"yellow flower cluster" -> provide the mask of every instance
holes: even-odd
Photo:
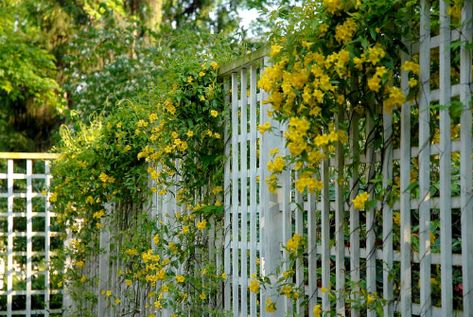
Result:
[[[405,97],[400,88],[396,87],[389,87],[388,90],[389,96],[384,102],[385,109],[388,113],[392,113],[391,112],[394,107],[402,106],[402,105],[405,101]]]
[[[295,234],[287,241],[286,248],[290,253],[294,254],[298,251],[302,244],[302,236],[298,234]]]
[[[336,40],[340,43],[346,44],[347,42],[351,41],[352,38],[354,33],[356,32],[357,26],[355,22],[352,18],[347,18],[344,23],[336,26],[335,35]]]
[[[268,170],[273,173],[278,173],[282,172],[285,167],[286,164],[284,159],[280,156],[278,156],[268,163]]]
[[[295,186],[298,192],[304,192],[306,188],[309,192],[315,192],[313,191],[318,190],[320,191],[323,187],[323,183],[319,180],[315,179],[313,175],[310,173],[304,173],[299,176],[295,183]]]
[[[250,279],[249,287],[248,287],[251,292],[254,293],[258,293],[260,288],[260,284],[258,280],[254,279],[252,279],[251,281]]]
[[[367,192],[363,192],[359,194],[352,200],[354,208],[360,210],[365,208],[365,204],[368,200],[369,199],[369,195]]]

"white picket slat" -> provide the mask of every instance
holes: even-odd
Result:
[[[461,126],[460,141],[461,139],[460,165],[461,177],[460,175],[461,197],[461,223],[463,283],[463,312],[465,316],[473,316],[473,229],[473,201],[472,178],[473,173],[472,168],[472,120],[471,95],[472,61],[471,44],[473,40],[473,26],[472,28],[473,9],[472,0],[464,0],[461,17],[462,28],[461,33],[460,62],[460,100],[463,105],[460,122]]]
[[[441,282],[442,288],[441,292],[442,314],[445,316],[453,316],[452,260],[452,227],[451,206],[452,202],[451,197],[451,123],[449,109],[446,105],[450,106],[451,86],[450,71],[451,73],[450,48],[451,35],[450,26],[449,3],[445,0],[440,0],[440,44],[439,48],[440,76],[440,104],[444,106],[440,110],[440,212],[440,232],[441,254]]]
[[[386,302],[383,310],[384,316],[388,317],[393,316],[393,281],[390,275],[393,268],[393,259],[394,255],[393,248],[393,213],[388,201],[386,199],[383,203],[382,213],[383,211],[383,293],[383,297]],[[393,135],[392,118],[392,114],[385,111],[383,114],[383,125],[384,149],[385,149],[383,167],[383,188],[386,190],[387,194],[392,190],[393,172],[392,156],[393,152],[392,139]]]
[[[231,310],[231,285],[228,278],[232,275],[231,268],[231,242],[232,244],[231,233],[232,198],[231,185],[231,163],[230,156],[232,140],[231,121],[231,114],[226,114],[225,133],[224,137],[225,141],[225,154],[226,158],[224,169],[224,247],[224,271],[227,277],[227,281],[225,281],[223,293],[224,299],[224,310]],[[228,80],[225,80],[224,85],[224,91],[226,92],[225,103],[227,107],[230,105],[230,98],[228,94],[230,87]]]
[[[247,253],[248,231],[247,227],[248,203],[247,181],[248,177],[247,172],[248,172],[247,163],[248,160],[247,153],[248,124],[247,119],[247,105],[248,101],[247,96],[247,71],[244,67],[240,72],[240,124],[241,137],[240,150],[240,171],[239,175],[241,182],[240,194],[241,216],[241,227],[240,231],[241,241],[240,259],[241,267],[241,297],[240,301],[241,309],[241,315],[246,316],[247,315],[248,279],[247,269],[248,260]]]
[[[419,55],[420,71],[419,78],[420,82],[419,101],[419,198],[420,202],[419,207],[419,252],[421,257],[420,270],[420,304],[422,308],[421,316],[431,317],[431,282],[430,227],[430,159],[430,4],[428,0],[422,0],[420,11],[420,42]]]
[[[412,316],[411,264],[411,209],[410,189],[411,145],[410,125],[411,107],[408,101],[402,105],[401,112],[401,137],[400,146],[401,150],[400,167],[400,221],[400,251],[401,257],[400,280],[400,310],[401,316]],[[401,75],[401,88],[406,97],[408,94],[408,73],[402,70]],[[402,54],[402,62],[407,60],[405,54]]]
[[[359,157],[360,153],[359,144],[359,126],[358,128],[359,120],[358,115],[353,114],[350,125],[350,129],[349,133],[350,137],[350,149],[352,160],[352,176],[350,179],[350,245],[350,278],[353,285],[351,291],[351,299],[355,301],[359,300],[360,296],[359,297],[360,267],[360,227],[359,212],[354,207],[352,203],[353,199],[357,196],[359,185]],[[351,309],[351,316],[356,317],[360,316],[360,311],[354,304]]]
[[[321,196],[321,240],[322,254],[321,258],[322,274],[322,287],[324,290],[321,295],[322,299],[322,310],[328,312],[330,308],[329,290],[330,286],[330,250],[329,246],[330,240],[330,224],[329,219],[330,215],[329,180],[329,163],[327,159],[323,159],[321,166],[321,175],[323,186]]]
[[[257,185],[256,181],[257,173],[257,144],[256,146],[257,138],[257,89],[256,85],[257,83],[257,70],[255,65],[251,65],[250,68],[250,168],[249,166],[250,174],[250,232],[250,276],[255,275],[257,272],[256,260],[257,238],[257,194]],[[256,316],[257,312],[256,296],[254,293],[250,293],[250,316]]]
[[[238,135],[239,131],[238,108],[238,75],[234,72],[231,76],[231,84],[232,86],[231,91],[232,95],[231,99],[232,129],[232,183],[231,181],[232,187],[232,288],[233,314],[239,314],[239,250],[238,246],[239,238],[239,211],[240,207],[239,194],[239,185],[238,176],[239,170],[238,166],[239,156],[239,148]]]
[[[335,272],[336,278],[336,289],[337,293],[336,310],[338,316],[345,316],[345,302],[344,298],[345,280],[345,242],[344,227],[345,229],[344,194],[345,188],[343,184],[344,180],[344,151],[342,143],[337,141],[335,158],[336,162],[335,196],[335,223],[336,255],[336,268]],[[343,112],[341,104],[339,110],[336,116],[337,128],[341,128],[343,117]]]

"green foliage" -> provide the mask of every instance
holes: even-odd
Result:
[[[20,4],[4,2],[0,6],[0,105],[1,109],[0,124],[1,133],[0,146],[3,150],[21,150],[38,147],[45,148],[47,144],[41,144],[51,137],[45,126],[54,126],[58,112],[62,109],[63,105],[60,94],[60,88],[56,80],[56,69],[54,56],[47,51],[38,40],[40,33],[25,15],[26,8]],[[33,142],[37,142],[36,146]]]

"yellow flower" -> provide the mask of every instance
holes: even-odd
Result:
[[[286,248],[290,253],[295,254],[298,250],[301,244],[302,238],[303,237],[298,234],[294,234],[288,241],[286,247]]]
[[[351,40],[354,33],[355,33],[357,26],[353,19],[352,18],[348,18],[343,24],[340,24],[336,26],[336,28],[335,37],[338,42],[341,43],[345,44]]]
[[[154,305],[155,309],[161,309],[162,307],[161,302],[158,300],[154,302]]]
[[[400,212],[395,212],[393,216],[393,220],[394,224],[398,225],[399,226],[401,221]]]
[[[75,261],[75,266],[78,268],[83,268],[85,264],[85,262],[81,260],[80,260],[76,262]]]
[[[158,118],[157,114],[156,113],[152,113],[148,116],[150,117],[148,118],[150,122],[153,122],[157,120]]]
[[[189,233],[189,226],[183,226],[182,228],[182,232],[185,234]]]
[[[290,297],[293,289],[292,285],[288,284],[287,284],[283,286],[282,285],[281,292],[282,294],[288,297]]]
[[[105,293],[106,296],[109,297],[113,294],[112,293],[111,290],[107,290]]]
[[[49,198],[49,202],[53,203],[57,201],[57,194],[53,192],[54,193],[51,193]]]
[[[94,202],[94,198],[92,196],[88,196],[86,199],[86,203],[91,204],[95,203]]]
[[[134,256],[138,254],[138,251],[134,248],[129,248],[131,249],[127,249],[125,252],[126,254],[130,256]]]
[[[203,302],[206,298],[206,296],[204,292],[202,292],[199,297]]]
[[[319,304],[318,304],[313,307],[313,312],[312,310],[314,317],[321,317],[322,313],[321,305]]]
[[[358,194],[352,201],[355,209],[363,209],[365,208],[365,204],[368,200],[369,199],[369,195],[367,192],[363,192],[363,193]]]
[[[215,118],[219,115],[219,112],[215,110],[211,110],[210,115]]]
[[[185,277],[181,275],[176,275],[176,281],[179,283],[184,283],[185,279]]]
[[[224,281],[225,280],[227,279],[227,275],[224,271],[221,275],[221,277]]]
[[[153,241],[155,245],[158,245],[159,243],[159,235],[157,234],[153,237]]]
[[[416,87],[418,83],[418,81],[414,78],[410,78],[408,83],[410,88]]]
[[[100,210],[94,213],[93,216],[94,219],[99,219],[105,215],[105,211],[103,210],[104,209]]]
[[[330,290],[328,288],[324,287],[322,287],[321,290],[322,293],[324,294],[328,292]]]
[[[199,77],[204,77],[206,73],[202,71],[200,72],[199,73]]]
[[[186,133],[186,134],[189,138],[194,136],[194,132],[192,130],[188,130]]]
[[[258,131],[262,134],[263,134],[271,128],[271,126],[270,122],[265,122],[267,123],[261,124],[258,126]]]
[[[248,289],[249,287],[250,292],[254,293],[258,293],[260,288],[260,284],[258,280],[254,279],[252,279],[249,284],[249,285]]]
[[[108,177],[105,173],[101,172],[99,176],[99,178],[102,182],[106,183],[108,179]]]
[[[131,286],[132,285],[132,281],[129,279],[127,279],[124,281],[126,286]]]
[[[121,300],[117,298],[116,298],[114,302],[116,305],[120,304],[121,302]]]
[[[205,229],[207,225],[207,221],[205,220],[201,220],[203,221],[199,221],[197,224],[197,229],[201,230],[201,231],[205,230]]]
[[[212,63],[210,64],[213,70],[217,70],[219,66],[217,62],[213,61],[214,62],[210,62]]]
[[[192,76],[188,76],[187,81],[188,83],[192,83],[193,79],[193,77]]]
[[[367,299],[367,304],[369,305],[375,301],[376,299],[376,294],[368,294]]]
[[[276,310],[276,304],[270,299],[272,298],[267,298],[265,304],[265,308],[266,312],[271,313],[275,312]]]
[[[407,61],[403,63],[402,67],[401,67],[403,71],[411,72],[415,74],[419,74],[420,68],[419,64],[416,63],[412,61]]]
[[[278,156],[273,160],[268,162],[267,166],[269,171],[274,173],[278,173],[282,172],[285,167],[286,164],[284,159],[280,156]]]
[[[272,45],[271,47],[270,56],[272,57],[277,56],[280,52],[282,48],[282,47],[283,46],[275,44],[277,45]]]

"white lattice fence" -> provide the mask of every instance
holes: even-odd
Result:
[[[472,40],[472,0],[464,0],[461,29],[453,29],[450,24],[448,1],[440,1],[439,35],[432,35],[429,1],[421,1],[420,42],[411,46],[411,55],[418,55],[420,66],[420,92],[416,99],[390,114],[374,109],[382,119],[381,130],[374,131],[375,123],[370,117],[345,114],[335,120],[348,120],[350,124],[350,144],[348,149],[337,147],[333,159],[323,161],[320,171],[324,187],[320,194],[298,194],[294,187],[297,171],[285,171],[278,181],[281,186],[277,194],[271,194],[264,180],[269,175],[266,165],[270,158],[270,149],[277,148],[287,154],[282,137],[285,128],[267,117],[268,105],[262,105],[266,95],[256,85],[264,63],[264,50],[253,54],[244,60],[222,68],[222,74],[229,97],[228,104],[231,109],[227,139],[227,164],[225,170],[225,272],[231,277],[225,287],[225,308],[233,311],[234,316],[265,316],[264,303],[267,295],[277,302],[278,311],[274,315],[309,315],[314,304],[321,303],[324,310],[344,314],[376,316],[373,310],[364,311],[347,306],[343,296],[331,297],[325,289],[334,290],[338,294],[363,286],[369,292],[385,299],[384,315],[473,316],[473,269],[472,116],[471,103],[472,55],[468,45]],[[271,274],[286,257],[283,246],[295,232],[307,237],[306,253],[297,265],[293,281],[307,295],[294,302],[268,288],[257,296],[248,292],[248,282],[253,274],[260,272],[263,276]],[[361,214],[355,210],[351,202],[359,190],[372,191],[373,179],[378,179],[385,190],[399,189],[398,198],[392,202],[383,202]],[[272,131],[261,136],[257,130],[257,124],[272,122]],[[344,183],[336,181],[340,170],[350,171],[351,178]],[[402,88],[407,96],[408,73],[400,71]],[[374,139],[383,140],[383,148],[378,153],[372,144]],[[458,82],[452,81],[451,72],[459,72]],[[375,166],[381,166],[381,175],[374,175]],[[401,58],[408,60],[411,56],[405,55]]]
[[[0,316],[62,316],[62,291],[57,284],[52,282],[49,270],[49,264],[57,249],[62,248],[62,241],[58,240],[56,229],[56,215],[50,211],[49,194],[49,188],[51,177],[49,167],[51,161],[58,157],[54,154],[36,153],[0,153],[0,222],[1,226],[0,259]]]

